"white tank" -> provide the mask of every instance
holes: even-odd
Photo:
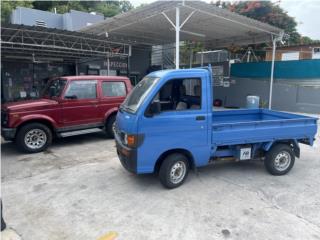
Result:
[[[252,109],[259,108],[260,97],[258,96],[247,96],[247,103],[246,107],[249,109]]]

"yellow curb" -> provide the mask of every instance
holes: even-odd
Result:
[[[102,236],[96,240],[115,240],[118,235],[118,233],[116,232],[108,232],[106,235]]]

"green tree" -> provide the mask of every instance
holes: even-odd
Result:
[[[279,6],[277,4],[270,1],[240,1],[242,2],[237,2],[225,4],[224,6],[231,11],[255,19],[259,21],[264,22],[282,29],[289,35],[289,39],[286,40],[290,43],[298,43],[300,40],[300,35],[297,31],[296,26],[297,28],[297,23],[294,18],[290,16]]]
[[[101,0],[103,1],[1,1],[1,22],[8,22],[10,14],[11,14],[12,10],[19,6],[27,7],[45,11],[49,11],[53,12],[56,11],[61,14],[68,12],[71,10],[75,10],[87,12],[98,12],[102,14],[106,17],[111,17],[123,12],[129,11],[129,10],[133,9],[133,5],[129,1],[125,0],[111,1]]]
[[[12,10],[19,6],[21,7],[25,7],[32,8],[33,6],[31,1],[1,1],[1,21],[2,23],[6,23],[9,22],[10,17]]]
[[[320,44],[320,40],[314,40],[309,37],[305,36],[302,36],[300,39],[300,43],[303,44]]]
[[[204,50],[204,47],[202,43],[201,42],[191,41],[184,41],[184,42],[180,48],[180,52],[181,64],[189,65],[191,60],[193,64],[194,63],[196,59],[194,58],[195,54],[195,53],[200,52]],[[190,59],[191,57],[192,59]]]
[[[223,2],[219,0],[211,3],[216,5],[227,9],[231,11],[269,24],[280,28],[284,30],[286,34],[289,34],[289,38],[285,40],[286,44],[305,44],[314,43],[315,41],[307,37],[304,37],[299,34],[297,30],[297,22],[293,17],[289,16],[287,12],[280,7],[277,3],[269,1],[240,1],[229,3],[231,2]]]

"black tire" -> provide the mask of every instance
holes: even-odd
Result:
[[[160,181],[165,188],[172,189],[178,187],[183,184],[188,175],[189,169],[189,163],[187,158],[184,154],[175,153],[166,157],[162,163],[160,167],[159,176]],[[171,177],[171,172],[173,169],[174,165],[178,163],[179,162],[181,163],[179,164],[184,164],[185,173],[184,174],[178,182],[174,182],[172,178]]]
[[[15,141],[19,149],[20,150],[24,152],[31,153],[35,153],[43,151],[49,146],[51,145],[52,141],[52,133],[50,129],[45,125],[40,123],[30,123],[23,126],[18,130]],[[44,144],[41,144],[39,147],[35,146],[32,148],[26,144],[25,139],[25,138],[28,133],[29,132],[33,130],[40,129],[45,135],[45,140],[43,140]]]
[[[113,125],[114,124],[116,119],[116,115],[113,115],[109,117],[106,124],[106,132],[108,137],[114,138],[114,134]]]
[[[266,169],[270,174],[278,176],[283,175],[287,173],[291,170],[294,165],[295,159],[295,155],[293,150],[292,147],[286,144],[276,144],[267,152],[266,157],[264,164]],[[283,168],[280,167],[279,163],[276,162],[278,161],[281,165],[281,161],[283,161]]]
[[[1,231],[5,230],[6,228],[6,224],[3,218],[3,212],[2,199],[1,201]]]

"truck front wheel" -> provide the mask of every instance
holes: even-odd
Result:
[[[278,144],[274,146],[267,152],[265,161],[264,162],[266,168],[269,173],[273,175],[283,175],[289,172],[293,166],[295,161],[295,155],[293,150],[289,145],[283,144]]]
[[[50,129],[45,125],[40,123],[30,123],[21,127],[18,132],[16,138],[16,143],[21,151],[23,151],[29,153],[35,153],[40,152],[44,150],[51,144],[52,140],[52,133]]]
[[[165,187],[170,189],[175,188],[183,184],[183,183],[187,177],[189,169],[189,165],[187,157],[182,154],[177,153],[169,155],[165,158],[160,167],[159,175],[160,181]]]

